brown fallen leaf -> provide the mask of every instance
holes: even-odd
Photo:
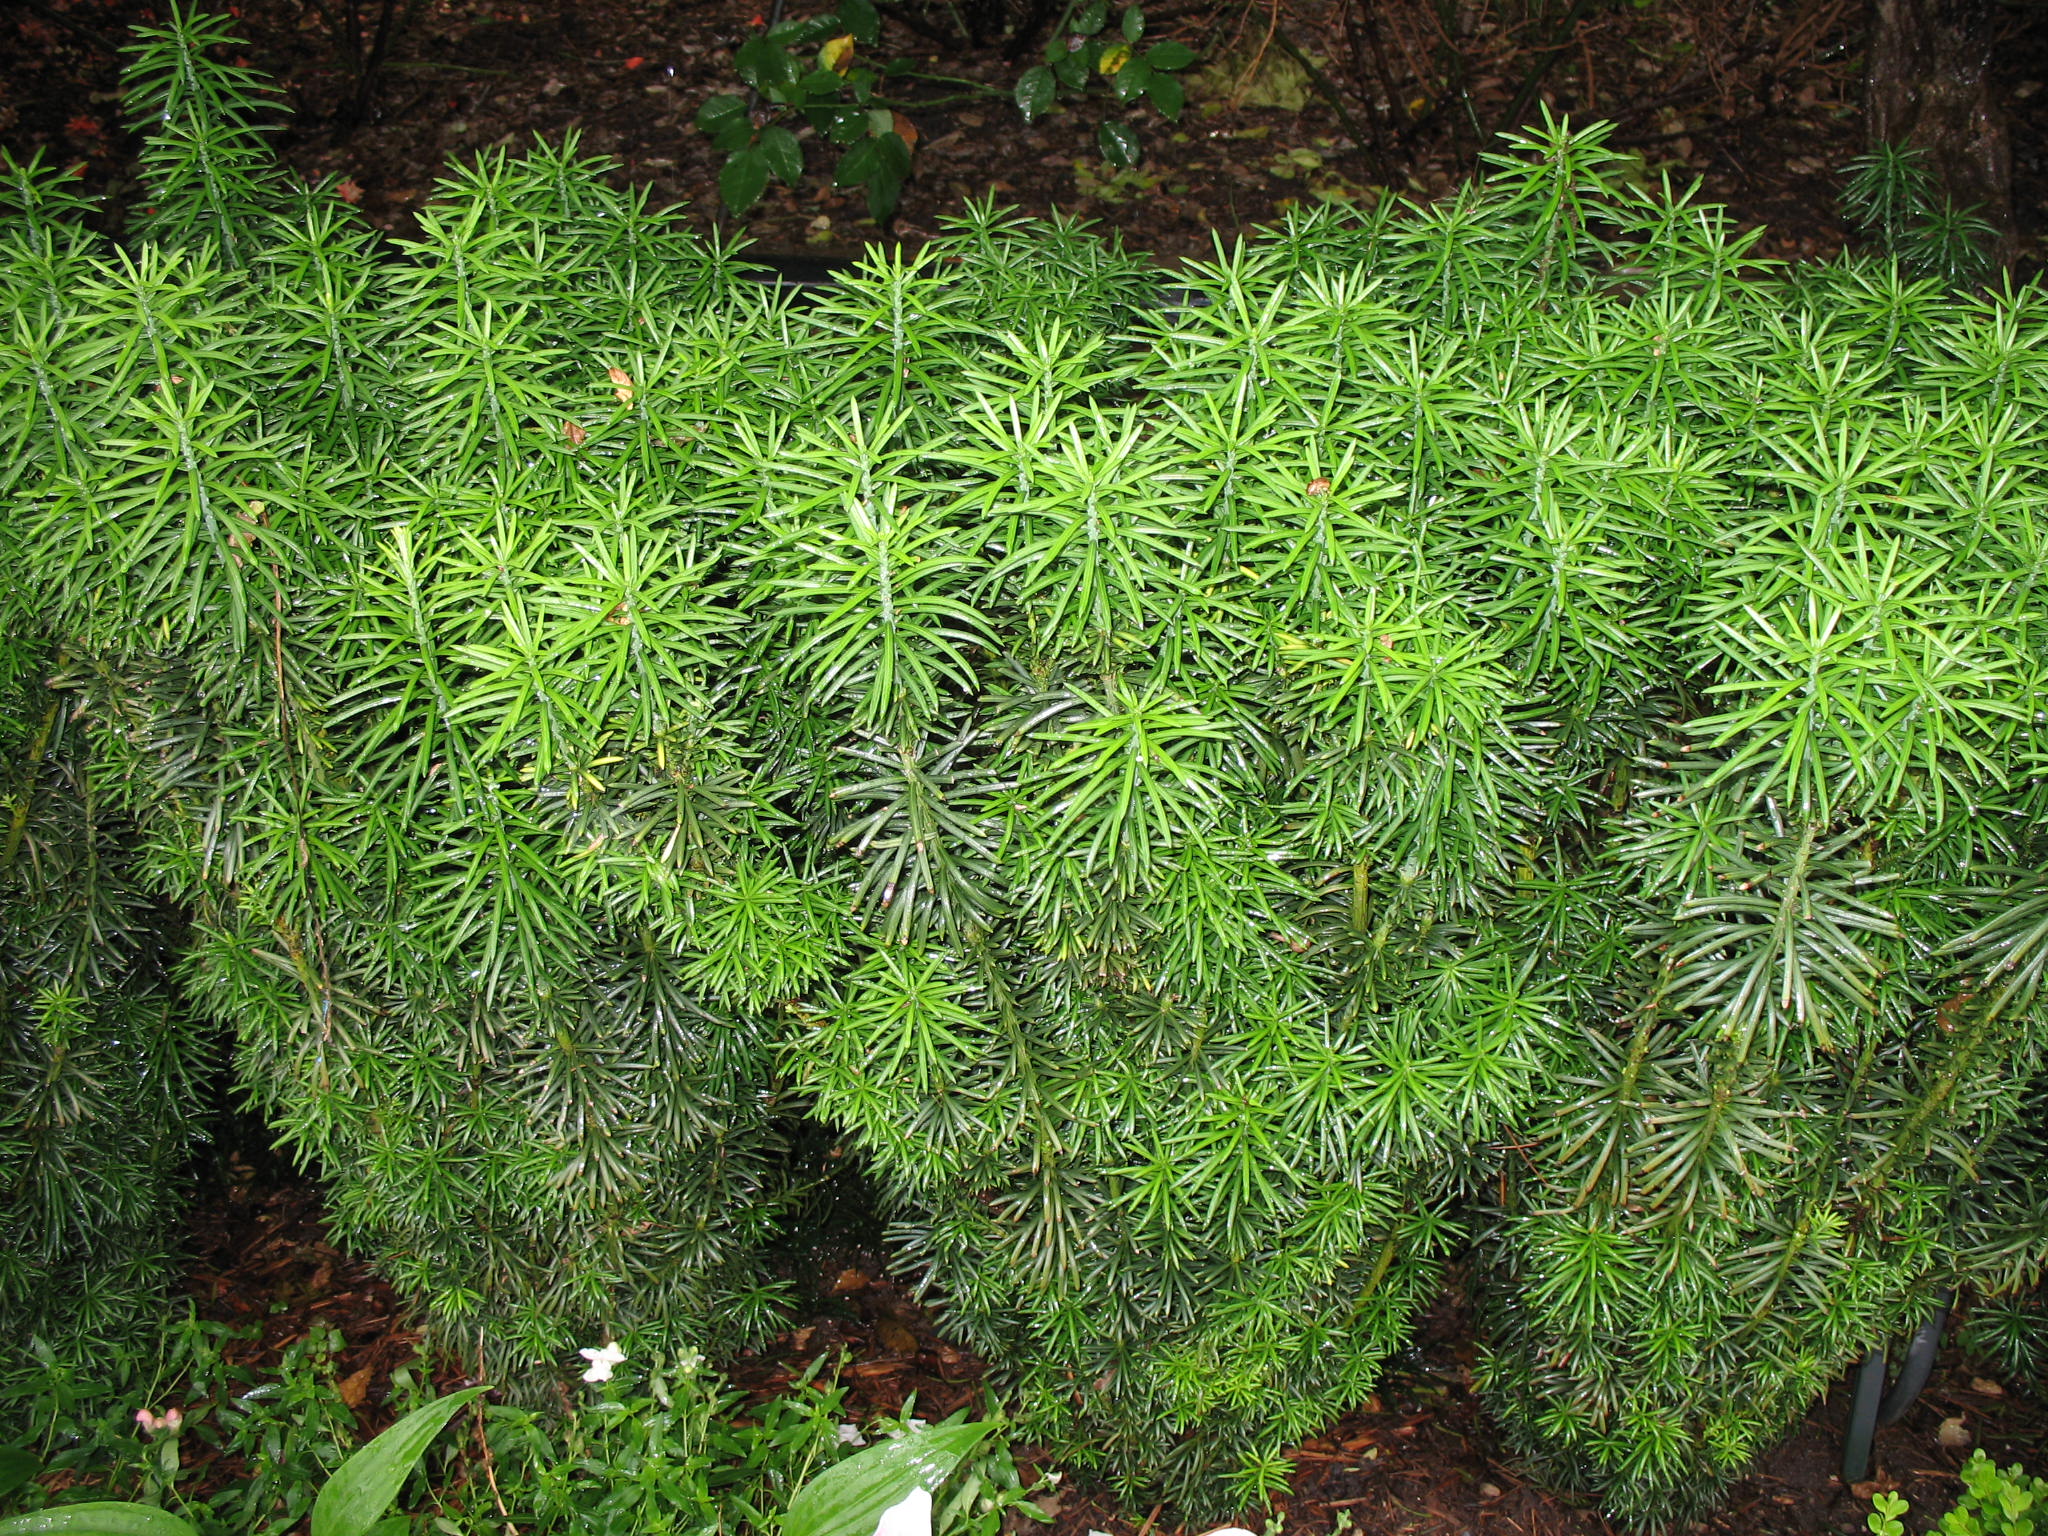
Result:
[[[1982,1395],[1997,1397],[2004,1395],[2004,1388],[1997,1381],[1983,1377],[1973,1377],[1970,1383],[1971,1390]]]
[[[830,1288],[831,1294],[840,1295],[859,1291],[866,1288],[871,1282],[869,1277],[856,1268],[845,1268],[836,1278]]]
[[[563,421],[563,432],[565,437],[573,447],[579,448],[587,441],[588,434],[586,430],[574,421]]]
[[[1937,1431],[1938,1442],[1946,1448],[1959,1449],[1969,1446],[1973,1435],[1965,1425],[1963,1416],[1959,1415],[1943,1419]]]
[[[336,1389],[344,1404],[351,1410],[359,1409],[365,1400],[372,1373],[371,1367],[365,1366],[338,1381]]]
[[[917,1354],[919,1347],[918,1340],[911,1330],[899,1323],[885,1318],[876,1325],[875,1337],[885,1351],[898,1354]]]
[[[354,205],[361,203],[365,190],[352,177],[345,178],[336,185],[335,192],[344,202]]]

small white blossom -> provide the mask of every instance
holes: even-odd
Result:
[[[579,1352],[590,1365],[580,1378],[587,1383],[597,1383],[609,1381],[615,1368],[626,1359],[625,1352],[615,1343],[608,1343],[598,1349],[582,1348]]]
[[[921,1487],[913,1489],[901,1502],[886,1509],[880,1517],[874,1536],[932,1536],[933,1501],[929,1491]]]
[[[910,1418],[903,1421],[902,1428],[891,1431],[891,1439],[901,1439],[906,1432],[921,1431],[927,1427],[927,1420],[915,1418]]]
[[[837,1426],[837,1444],[849,1446],[864,1446],[867,1442],[857,1425],[850,1423],[843,1423]]]
[[[683,1379],[689,1379],[698,1374],[704,1363],[704,1357],[698,1351],[690,1350],[682,1354],[677,1360],[675,1369],[678,1376]]]

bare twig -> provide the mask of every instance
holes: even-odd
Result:
[[[1272,38],[1306,73],[1314,89],[1330,106],[1359,152],[1368,156],[1373,164],[1375,180],[1388,180],[1389,172],[1379,144],[1379,137],[1376,131],[1369,136],[1355,121],[1344,104],[1336,87],[1283,30],[1276,29]]]
[[[1538,56],[1525,75],[1509,106],[1496,122],[1491,138],[1518,126],[1524,113],[1539,91],[1543,80],[1553,65],[1568,49],[1575,38],[1580,21],[1595,7],[1607,4],[1610,0],[1574,0],[1552,34],[1553,41]]]
[[[1265,37],[1244,70],[1231,94],[1230,105],[1234,108],[1238,106],[1263,62],[1278,29],[1281,0],[1270,0],[1268,26]]]

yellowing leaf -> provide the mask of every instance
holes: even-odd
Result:
[[[1120,43],[1104,51],[1097,65],[1100,74],[1106,77],[1116,75],[1132,57],[1132,49],[1127,43]]]
[[[856,44],[854,35],[846,34],[826,40],[819,53],[819,66],[843,76],[847,74],[851,66]]]

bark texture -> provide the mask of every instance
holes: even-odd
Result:
[[[2010,262],[2015,240],[2011,190],[2012,169],[2009,136],[1990,89],[1995,32],[1992,0],[1874,0],[1865,122],[1870,145],[1907,143],[1928,151],[1932,171],[1957,206],[1972,207],[1998,231],[1997,260]]]

